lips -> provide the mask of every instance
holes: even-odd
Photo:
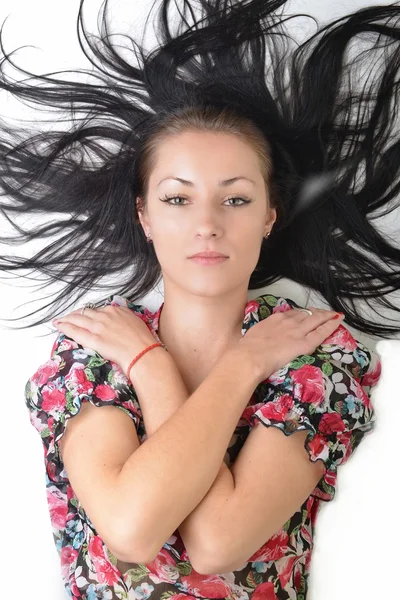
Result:
[[[195,263],[196,263],[200,265],[216,265],[224,262],[228,260],[228,257],[224,256],[205,257],[203,256],[194,256],[190,259]]]
[[[194,255],[189,258],[227,258],[227,256],[223,254],[213,251],[208,251],[210,252],[205,251]]]

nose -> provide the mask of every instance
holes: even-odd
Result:
[[[196,230],[198,235],[201,235],[201,237],[205,237],[221,235],[223,230],[223,226],[219,215],[217,215],[217,208],[210,203],[210,205],[204,205],[197,211],[196,218]]]
[[[213,237],[218,236],[218,238],[221,234],[222,230],[218,225],[214,225],[210,223],[208,224],[204,223],[197,226],[196,229],[197,235],[198,235],[203,238]]]

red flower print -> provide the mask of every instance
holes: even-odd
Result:
[[[57,353],[59,354],[64,351],[76,349],[78,347],[77,342],[71,339],[64,338],[59,344],[57,349]],[[57,346],[58,338],[53,346]]]
[[[93,389],[93,382],[88,380],[85,371],[85,365],[79,363],[75,363],[71,368],[69,372],[65,377],[65,382],[69,390],[73,390],[77,395],[83,394],[86,395],[90,395]]]
[[[144,307],[144,311],[143,313],[137,312],[135,310],[135,314],[140,318],[147,324],[149,324],[151,321],[154,313],[151,311],[146,307]]]
[[[106,401],[112,400],[116,398],[117,396],[116,391],[110,385],[104,384],[100,384],[95,387],[94,394],[100,399]]]
[[[288,394],[282,394],[276,401],[272,402],[268,402],[261,405],[258,411],[264,417],[270,419],[274,419],[280,421],[285,419],[288,413],[292,410],[294,402],[292,397]]]
[[[74,598],[82,598],[81,592],[79,590],[76,583],[75,573],[72,573],[69,580],[69,583],[72,594]]]
[[[108,585],[112,585],[118,581],[120,577],[118,570],[111,563],[106,555],[102,541],[99,536],[91,536],[88,547],[88,552],[93,562],[94,569],[97,574],[99,583],[104,583]]]
[[[337,477],[337,472],[334,472],[328,469],[325,473],[324,478],[327,484],[328,484],[334,487],[336,483]]]
[[[288,543],[289,536],[285,530],[282,529],[277,532],[260,548],[249,558],[248,562],[268,562],[273,560],[277,560],[285,555],[289,550],[287,543]]]
[[[325,385],[322,370],[311,365],[303,365],[299,370],[294,369],[291,374],[294,384],[294,397],[304,402],[313,403],[317,405],[317,406],[323,402],[325,395]]]
[[[272,312],[273,314],[282,312],[286,312],[290,310],[293,310],[289,303],[284,299],[279,299],[283,301],[277,303],[277,305],[272,309]]]
[[[46,470],[50,481],[57,481],[56,469],[56,465],[51,461],[46,461]],[[46,455],[46,449],[44,445],[44,450]]]
[[[357,347],[357,342],[348,329],[346,329],[341,323],[336,330],[327,338],[323,341],[321,345],[335,345],[344,347],[347,350],[353,352]]]
[[[50,359],[45,363],[41,366],[39,368],[32,377],[31,380],[36,386],[39,386],[47,383],[51,377],[53,377],[58,371],[59,367],[59,363],[55,360]]]
[[[311,564],[312,552],[312,545],[311,549],[308,550],[306,554],[305,567],[306,572],[309,572]],[[314,522],[315,524],[315,521]]]
[[[300,560],[301,556],[293,555],[295,556],[282,557],[279,561],[275,563],[276,569],[277,567],[278,576],[280,583],[283,588],[286,586],[290,579],[296,563]]]
[[[363,388],[364,384],[365,386],[364,379],[362,384],[358,381],[354,379],[351,383],[351,390],[353,391],[356,398],[361,401],[362,404],[367,408],[372,410],[372,405],[371,400],[369,396],[365,391]]]
[[[62,548],[60,553],[61,563],[61,568],[62,576],[65,580],[68,577],[70,569],[71,564],[77,559],[78,553],[72,546],[69,545]]]
[[[382,372],[382,365],[380,360],[378,359],[374,368],[371,368],[371,370],[365,374],[362,380],[362,385],[365,386],[375,386],[378,382],[381,376]]]
[[[77,499],[73,490],[71,486],[69,485],[68,484],[67,491],[67,500],[69,501],[73,498]]]
[[[249,313],[253,312],[257,312],[259,309],[260,305],[257,301],[253,300],[248,302],[245,308],[245,316]]]
[[[162,548],[154,560],[149,563],[146,563],[146,566],[153,575],[150,576],[155,583],[164,582],[175,583],[179,578],[180,574],[175,562],[166,549]]]
[[[299,590],[301,586],[301,579],[302,573],[301,569],[297,564],[295,568],[294,579],[294,586],[296,590]]]
[[[252,600],[278,600],[278,597],[275,592],[274,585],[272,582],[266,582],[257,586],[252,595],[251,596]]]
[[[181,578],[182,582],[187,585],[188,592],[208,599],[217,598],[223,598],[230,597],[231,593],[231,588],[226,582],[217,575],[214,574],[208,575],[199,574],[193,569],[190,575],[183,575]]]
[[[321,435],[329,436],[333,433],[338,432],[343,432],[345,429],[345,424],[339,414],[335,412],[331,413],[325,413],[323,414],[319,423],[319,431]]]
[[[308,441],[308,447],[313,457],[318,457],[323,454],[324,451],[327,445],[327,441],[320,434],[316,433],[313,439]],[[328,454],[328,452],[325,453]]]
[[[42,393],[43,400],[42,403],[42,409],[48,413],[56,412],[62,412],[66,404],[65,390],[54,387],[54,384],[50,384],[49,386],[43,388]]]
[[[52,525],[57,529],[62,529],[66,526],[67,507],[64,499],[59,497],[48,489],[47,490],[47,500],[50,512],[50,517]]]

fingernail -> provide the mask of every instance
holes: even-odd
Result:
[[[335,319],[340,319],[338,318],[344,317],[344,313],[338,313],[332,318]]]

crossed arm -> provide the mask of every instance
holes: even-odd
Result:
[[[276,533],[299,508],[313,491],[325,471],[322,461],[311,463],[304,448],[304,442],[307,432],[303,430],[289,436],[273,427],[266,427],[260,424],[252,429],[235,462],[230,469],[223,461],[211,487],[196,507],[179,525],[178,529],[194,567],[201,574],[223,573],[235,570],[244,565],[253,554]],[[138,395],[148,438],[185,403],[189,396],[188,392],[181,378],[173,385],[163,386],[163,369],[156,378],[146,378],[146,388]],[[157,540],[149,561],[154,559],[166,540]],[[162,405],[156,400],[162,397]]]

